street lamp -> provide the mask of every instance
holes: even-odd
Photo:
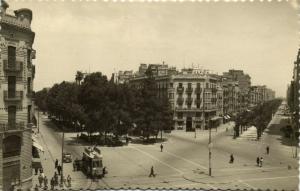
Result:
[[[62,149],[61,164],[61,187],[63,187],[63,160],[64,146],[64,126],[62,126]]]
[[[211,151],[213,144],[212,146],[211,137],[211,125],[209,125],[209,142],[208,146],[209,152],[209,176],[212,176],[211,163],[211,155],[212,155]]]

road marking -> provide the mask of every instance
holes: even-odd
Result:
[[[297,177],[298,179],[298,176],[284,176],[280,177],[275,177],[261,178],[256,178],[241,180],[246,182],[253,181],[260,181],[269,180],[278,179],[293,178]]]
[[[195,162],[189,160],[185,158],[179,156],[175,154],[171,153],[167,151],[163,151],[166,153],[170,155],[185,161],[191,164],[197,166],[195,167],[200,167],[207,170],[207,168]]]
[[[249,171],[254,170],[265,170],[280,169],[288,169],[285,167],[277,167],[263,168],[258,168],[254,167],[252,168],[243,168],[229,169],[221,169],[218,171],[236,171],[247,170],[251,170]]]
[[[238,182],[239,182],[246,185],[247,186],[253,189],[257,190],[257,188],[253,186],[252,186],[249,184],[241,180],[238,180]]]
[[[168,167],[180,173],[180,175],[184,174],[184,172],[166,163],[162,161],[150,154],[144,151],[142,151],[142,150],[132,146],[128,146],[131,147],[133,149],[134,149],[146,155],[155,160]]]

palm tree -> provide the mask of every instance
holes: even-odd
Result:
[[[76,84],[80,85],[80,84],[83,79],[83,73],[81,71],[77,71],[75,78]]]

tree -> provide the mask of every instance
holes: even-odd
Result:
[[[77,71],[75,78],[76,84],[80,85],[82,80],[83,80],[84,75],[83,74],[81,71]]]

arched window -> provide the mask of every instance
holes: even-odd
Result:
[[[3,156],[4,158],[9,157],[16,156],[20,155],[21,147],[21,138],[19,136],[15,135],[12,135],[5,138],[4,137],[3,144]]]

